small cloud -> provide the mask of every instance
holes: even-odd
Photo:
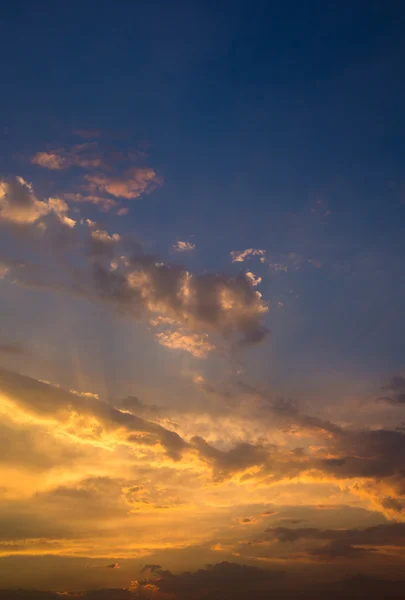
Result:
[[[288,265],[284,263],[269,263],[269,269],[274,272],[287,272],[288,270]]]
[[[380,398],[379,399],[390,403],[394,405],[405,405],[405,377],[398,375],[394,375],[391,379],[388,384],[382,387],[381,390],[389,393],[385,396]]]
[[[9,272],[9,266],[5,265],[5,264],[0,262],[0,280],[5,278]]]
[[[317,268],[321,268],[322,264],[321,263],[318,259],[314,258],[310,258],[308,262],[312,264],[313,266]]]
[[[115,234],[109,235],[107,231],[101,230],[96,230],[91,232],[91,236],[94,240],[105,243],[115,243],[120,242],[121,238],[119,234]]]
[[[123,207],[119,209],[118,209],[116,214],[118,215],[116,216],[124,216],[128,214],[129,213],[129,209],[127,207]]]
[[[251,282],[251,285],[255,287],[261,283],[262,282],[262,278],[259,276],[255,276],[252,272],[248,271],[247,270],[246,275],[247,279]]]
[[[153,190],[161,183],[161,179],[157,175],[153,168],[145,167],[132,167],[123,177],[112,177],[102,174],[86,175],[85,178],[88,183],[88,190],[93,193],[101,192],[106,193],[117,198],[136,199],[140,197],[143,193],[147,193]]]
[[[52,170],[60,170],[68,167],[66,159],[62,156],[56,153],[50,152],[37,152],[32,159],[32,163],[44,168]]]
[[[91,129],[74,129],[72,133],[75,135],[84,139],[93,139],[101,136],[101,130],[99,129],[93,129],[89,128]]]
[[[178,240],[172,247],[174,251],[181,252],[187,252],[192,251],[194,250],[196,246],[192,243],[187,241],[182,241]]]
[[[264,262],[263,260],[266,254],[266,250],[260,249],[249,248],[242,251],[231,251],[230,254],[233,262],[243,262],[249,258],[256,256],[261,257],[261,261]]]
[[[158,333],[156,337],[161,345],[165,346],[172,349],[177,349],[190,352],[194,356],[197,358],[205,358],[209,352],[215,350],[215,346],[208,341],[208,334],[191,333],[187,333],[180,331],[175,331],[173,332],[166,332]]]
[[[31,162],[36,165],[51,170],[62,170],[74,166],[85,168],[98,168],[103,166],[103,161],[99,154],[98,147],[96,142],[85,143],[74,146],[68,150],[62,148],[55,150],[38,152],[32,157]]]
[[[117,206],[117,202],[111,198],[109,198],[93,194],[69,193],[65,193],[64,196],[65,199],[78,203],[84,202],[93,204],[99,206],[103,212],[107,212],[111,209]]]

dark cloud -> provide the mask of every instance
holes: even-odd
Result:
[[[308,551],[308,554],[323,560],[345,559],[358,558],[363,558],[367,553],[374,552],[374,550],[369,548],[355,547],[348,543],[342,540],[333,540],[318,548],[312,549]]]
[[[259,399],[261,403],[259,407],[260,413],[264,416],[268,413],[278,417],[281,424],[288,428],[294,426],[309,432],[336,435],[340,434],[342,430],[339,426],[329,421],[301,413],[294,401],[277,398],[275,399],[268,393],[241,380],[236,384],[239,391],[243,393]],[[303,449],[294,449],[296,455],[303,455]]]
[[[196,436],[189,442],[198,450],[200,457],[213,467],[214,476],[218,481],[235,472],[247,469],[253,466],[268,464],[272,447],[268,446],[253,445],[248,443],[242,443],[227,451],[221,451],[208,444],[203,438]]]
[[[228,595],[252,592],[256,590],[270,590],[273,583],[284,579],[284,573],[280,571],[273,571],[226,561],[205,567],[197,571],[175,574],[169,571],[161,570],[156,571],[153,583],[161,592],[192,598],[196,597],[201,598],[208,594],[221,592]]]
[[[120,410],[124,410],[136,415],[142,415],[151,417],[158,417],[163,410],[161,407],[154,405],[150,405],[145,403],[136,396],[129,396],[115,402],[115,406]]]
[[[142,567],[141,572],[142,573],[149,572],[153,572],[151,573],[158,571],[158,572],[162,571],[162,567],[158,564],[147,564]]]
[[[94,265],[93,278],[99,300],[111,303],[121,311],[129,313],[136,318],[144,317],[150,320],[159,315],[168,321],[175,330],[181,327],[192,331],[219,334],[230,340],[233,334],[237,335],[240,344],[255,344],[262,340],[267,331],[262,322],[263,316],[267,309],[266,305],[247,277],[243,273],[234,278],[219,274],[194,275],[176,265],[169,265],[158,262],[154,256],[138,255],[119,265],[119,270],[112,270],[101,264]]]
[[[283,527],[270,528],[266,530],[266,539],[292,543],[301,540],[322,540],[330,542],[338,542],[343,544],[354,545],[385,546],[390,545],[405,546],[405,523],[393,523],[395,524],[378,525],[362,529],[329,529],[307,528],[296,528],[292,529]]]

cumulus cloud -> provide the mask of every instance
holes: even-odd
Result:
[[[234,278],[218,274],[195,275],[177,266],[159,263],[153,256],[137,255],[120,263],[119,269],[111,271],[101,265],[95,265],[94,278],[99,299],[113,304],[122,311],[126,311],[138,318],[145,316],[154,324],[156,318],[170,319],[174,326],[168,328],[168,332],[158,339],[166,345],[187,347],[201,353],[209,350],[205,334],[215,333],[229,339],[235,334],[239,339],[239,343],[246,344],[258,343],[265,337],[267,330],[262,321],[268,308],[261,295],[243,273]]]
[[[255,256],[261,257],[261,260],[265,258],[266,250],[260,249],[249,248],[242,251],[231,251],[230,256],[231,254],[232,262],[243,262],[248,259]]]

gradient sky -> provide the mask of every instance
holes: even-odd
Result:
[[[1,588],[49,590],[49,600],[61,592],[100,590],[94,598],[261,598],[274,591],[314,599],[318,590],[332,590],[337,598],[383,588],[385,597],[401,595],[405,553],[405,234],[404,6],[398,1],[167,1],[36,3],[21,0],[4,6],[1,26],[0,171],[0,598],[31,598],[28,591],[2,592]]]

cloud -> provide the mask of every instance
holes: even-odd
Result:
[[[60,170],[69,166],[66,162],[66,159],[59,154],[52,152],[37,152],[32,159],[33,164],[52,170]]]
[[[143,415],[156,416],[160,415],[162,408],[159,406],[146,404],[136,396],[129,396],[115,402],[115,406],[121,410],[127,411],[133,414]]]
[[[162,569],[157,569],[153,571],[154,576],[152,580],[158,590],[167,594],[179,594],[181,598],[186,597],[209,598],[213,592],[217,598],[219,590],[221,598],[225,592],[227,598],[237,594],[238,598],[241,593],[246,594],[250,592],[270,590],[274,584],[282,582],[285,576],[283,571],[277,571],[265,570],[258,567],[224,561],[224,562],[208,565],[203,569],[191,572],[185,572],[176,574]],[[140,582],[144,584],[148,582]]]
[[[321,263],[318,259],[314,258],[310,258],[309,261],[313,266],[317,268],[321,268],[322,264]]]
[[[81,137],[85,139],[90,139],[100,137],[102,133],[100,129],[92,128],[94,129],[91,128],[87,129],[75,129],[73,130],[73,134],[79,137]]]
[[[9,272],[9,266],[7,265],[2,261],[0,261],[0,280],[5,278]]]
[[[101,196],[93,194],[71,193],[64,193],[64,198],[67,200],[78,203],[86,202],[100,207],[103,212],[107,212],[118,205],[117,201],[116,201],[111,198]],[[125,210],[124,208],[120,210]]]
[[[9,181],[0,180],[0,222],[16,225],[23,226],[31,225],[40,223],[44,217],[51,214],[55,215],[58,221],[67,227],[71,228],[75,226],[75,221],[67,216],[68,210],[68,206],[62,199],[56,198],[50,198],[45,201],[39,200],[35,194],[32,185],[28,183],[21,177],[17,177]]]
[[[339,542],[355,546],[361,545],[378,547],[390,545],[405,546],[405,523],[395,523],[393,524],[379,525],[362,529],[329,529],[307,528],[291,528],[282,527],[270,528],[265,531],[267,539],[274,540],[285,543],[292,543],[302,540],[312,540],[334,542]]]
[[[115,248],[121,240],[121,236],[116,233],[110,235],[107,231],[99,229],[92,228],[90,232],[90,236],[91,256],[108,256],[113,257]]]
[[[27,412],[35,415],[39,418],[53,418],[62,423],[69,424],[75,414],[95,419],[104,430],[111,431],[124,432],[123,440],[129,443],[136,442],[138,434],[148,434],[163,446],[170,457],[177,460],[187,447],[186,442],[176,433],[135,415],[120,410],[92,396],[80,396],[62,389],[4,369],[0,369],[0,392]]]
[[[403,600],[404,578],[395,579],[383,578],[361,574],[350,577],[339,578],[329,577],[316,578],[312,570],[305,580],[295,574],[292,578],[284,575],[282,571],[271,570],[231,563],[224,562],[208,566],[197,571],[174,573],[163,569],[150,579],[132,582],[130,588],[116,588],[92,589],[87,591],[65,592],[56,592],[31,589],[0,589],[0,600],[128,600],[156,598],[158,600],[224,600],[260,600],[274,597],[286,600],[322,600],[329,598],[336,600],[382,600]]]
[[[320,547],[309,550],[308,554],[322,560],[347,559],[355,559],[363,557],[374,550],[370,548],[357,547],[340,540],[334,540]]]
[[[142,247],[104,229],[99,229],[95,223],[87,220],[89,227],[83,238],[83,229],[74,237],[74,244],[65,244],[63,251],[58,253],[58,269],[22,267],[16,263],[2,260],[3,274],[11,273],[14,282],[39,288],[67,292],[96,301],[106,302],[119,313],[129,315],[136,319],[143,319],[157,330],[157,340],[167,347],[184,349],[201,358],[219,345],[212,337],[219,336],[229,344],[248,346],[261,342],[268,332],[263,320],[269,309],[260,292],[255,289],[256,280],[241,272],[235,277],[229,277],[224,274],[195,274],[177,265],[161,263],[154,255],[144,254]],[[51,199],[41,210],[41,214],[51,212],[67,229],[72,229],[66,214],[67,206],[64,202]],[[62,244],[63,236],[46,237],[44,232],[43,236],[52,249]],[[77,250],[82,252],[84,247],[87,254],[87,265],[83,260],[77,261]],[[112,261],[118,248],[124,252],[129,250],[135,254],[122,255]],[[51,251],[48,258],[54,257]]]
[[[3,354],[11,356],[20,356],[24,355],[28,352],[27,351],[23,345],[19,343],[0,343],[0,354]]]
[[[262,281],[262,278],[258,276],[255,276],[252,272],[248,271],[246,272],[246,276],[254,287],[258,286]]]
[[[178,240],[173,246],[173,250],[177,252],[189,252],[194,250],[196,246],[192,243],[188,241],[182,241]]]
[[[209,347],[204,334],[215,333],[229,339],[236,334],[241,345],[257,344],[265,337],[267,330],[261,321],[268,309],[260,293],[255,290],[251,282],[243,273],[234,278],[216,274],[195,275],[177,266],[159,263],[153,256],[137,255],[124,261],[118,270],[111,271],[100,265],[95,265],[93,277],[99,299],[111,303],[121,310],[128,312],[138,319],[144,316],[153,324],[156,318],[171,319],[173,324],[166,333],[158,338],[167,345],[186,348],[199,353],[208,351]]]
[[[32,163],[43,168],[51,170],[63,170],[75,166],[83,168],[98,168],[103,166],[103,160],[99,153],[98,146],[96,142],[85,143],[74,146],[69,150],[63,149],[64,148],[51,151],[47,151],[37,152],[32,159]]]
[[[249,248],[242,251],[231,251],[230,254],[233,262],[243,262],[251,257],[258,256],[262,259],[266,256],[266,250],[260,249]]]
[[[201,458],[213,467],[213,471],[215,480],[219,481],[239,471],[244,471],[254,467],[259,467],[270,463],[272,446],[253,445],[246,442],[238,444],[233,448],[227,451],[223,451],[213,447],[199,436],[195,436],[190,441],[198,451]]]
[[[161,179],[157,175],[153,168],[146,167],[132,167],[121,177],[113,177],[103,174],[89,174],[84,176],[87,182],[88,190],[92,193],[107,193],[116,198],[135,199],[139,198],[142,194],[151,192],[154,189],[161,183]]]
[[[398,375],[394,375],[391,379],[389,383],[381,388],[381,389],[389,394],[379,399],[390,403],[394,405],[398,405],[405,404],[405,377]]]
[[[208,341],[208,334],[190,333],[178,331],[156,333],[156,337],[161,345],[173,349],[177,349],[189,352],[194,356],[198,358],[205,358],[207,354],[215,349],[214,345]]]
[[[148,572],[152,573],[158,571],[158,572],[162,570],[162,567],[158,564],[147,564],[142,567],[141,572],[142,573]]]

